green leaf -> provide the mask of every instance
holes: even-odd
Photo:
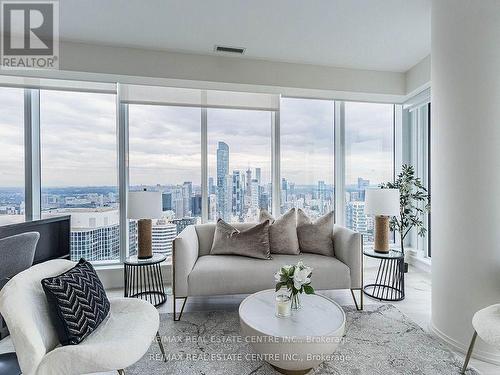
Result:
[[[312,286],[308,284],[303,286],[304,292],[307,294],[314,294],[315,292]]]

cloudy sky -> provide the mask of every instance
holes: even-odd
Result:
[[[117,185],[115,99],[113,95],[103,94],[41,91],[42,169],[42,183],[44,187],[66,186]],[[130,184],[174,184],[189,181],[199,185],[201,173],[200,109],[195,108],[130,105],[129,112]],[[319,179],[333,184],[333,126],[334,110],[332,101],[293,99],[283,99],[281,105],[281,129],[282,177],[298,184],[316,184]],[[392,179],[392,106],[379,104],[346,103],[346,177],[347,183],[355,183],[359,176],[377,183]],[[217,143],[222,140],[230,146],[230,171],[261,167],[263,183],[270,182],[271,162],[271,115],[267,112],[216,109],[208,109],[208,149],[209,175],[215,177]],[[23,91],[18,89],[0,88],[0,186],[23,186]]]

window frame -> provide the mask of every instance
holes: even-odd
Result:
[[[403,138],[402,142],[403,154],[402,163],[410,164],[414,166],[416,175],[421,178],[423,183],[428,189],[429,196],[431,193],[431,149],[430,145],[431,139],[431,111],[430,90],[428,89],[417,95],[403,105],[403,113],[402,117],[403,125]],[[431,245],[431,212],[427,212],[424,216],[424,224],[427,228],[427,232],[424,238],[420,237],[412,230],[407,238],[406,243],[408,247],[413,249],[418,257],[423,258],[431,259],[432,252]]]

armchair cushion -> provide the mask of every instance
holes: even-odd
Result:
[[[133,298],[117,298],[110,300],[110,310],[109,317],[79,345],[60,346],[46,354],[38,367],[35,375],[74,375],[110,371],[115,371],[130,366],[143,357],[152,343],[159,326],[159,314],[155,307],[146,301]]]
[[[43,279],[41,283],[48,300],[52,320],[61,344],[66,345],[74,345],[80,343],[95,330],[108,315],[110,308],[110,304],[103,286],[91,264],[82,258],[77,265],[60,275]]]

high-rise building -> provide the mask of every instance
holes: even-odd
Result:
[[[172,193],[170,192],[163,192],[162,195],[162,211],[165,211],[172,210]]]
[[[217,213],[219,217],[225,220],[229,220],[231,211],[230,202],[228,199],[229,194],[228,189],[229,163],[229,147],[226,143],[222,142],[218,142],[217,155],[217,196],[218,200],[217,205]]]
[[[208,193],[211,194],[216,194],[216,186],[214,184],[214,179],[213,177],[209,177],[208,186]]]
[[[172,207],[176,217],[180,218],[184,216],[184,204],[183,191],[182,187],[177,186],[173,189],[172,194]]]
[[[245,195],[247,196],[251,196],[251,192],[252,176],[252,172],[250,168],[248,168],[246,172],[246,180],[245,178],[246,183],[245,190]]]
[[[209,221],[214,222],[218,221],[217,220],[217,196],[214,192],[214,194],[210,194],[208,198],[209,199],[208,206],[208,215]]]
[[[255,177],[257,181],[259,186],[261,185],[261,168],[255,168]]]
[[[270,200],[269,195],[268,193],[261,190],[259,202],[259,208],[267,210],[269,210],[269,204]]]
[[[260,198],[260,194],[258,181],[257,179],[253,179],[252,178],[250,187],[251,193],[251,208],[253,209],[257,209],[259,208]]]
[[[243,189],[241,183],[241,178],[240,171],[234,170],[232,177],[232,214],[240,219],[242,217],[243,209]]]
[[[177,234],[177,224],[169,223],[165,220],[161,219],[156,221],[153,225],[152,230],[152,249],[153,253],[159,253],[168,255],[172,255],[173,241]]]
[[[195,216],[199,216],[201,215],[202,205],[202,198],[201,194],[197,194],[192,197],[191,198],[191,207],[192,215]]]
[[[370,181],[365,179],[358,177],[357,184],[357,186],[359,194],[359,200],[364,201],[365,199],[365,191],[368,187],[369,189]]]
[[[367,217],[365,214],[365,202],[361,201],[352,201],[347,203],[346,210],[346,226],[351,229],[360,233],[364,234],[368,234]]]
[[[71,209],[61,209],[45,214],[47,216],[57,216],[63,214],[71,214],[70,254],[72,260],[77,260],[84,258],[90,261],[98,261],[115,259],[119,258],[120,241],[119,234],[119,215],[118,210],[106,208],[93,209],[81,208],[75,208]]]
[[[193,187],[192,186],[192,182],[184,182],[183,185],[182,189],[183,205],[183,217],[191,216],[191,199]]]
[[[322,214],[326,212],[326,210],[325,206],[327,202],[327,189],[324,181],[318,181],[317,194],[317,202],[318,204],[319,214]]]
[[[184,230],[187,226],[196,224],[196,218],[192,217],[186,217],[188,218],[183,218],[173,219],[171,223],[176,225],[177,233],[178,234]]]

